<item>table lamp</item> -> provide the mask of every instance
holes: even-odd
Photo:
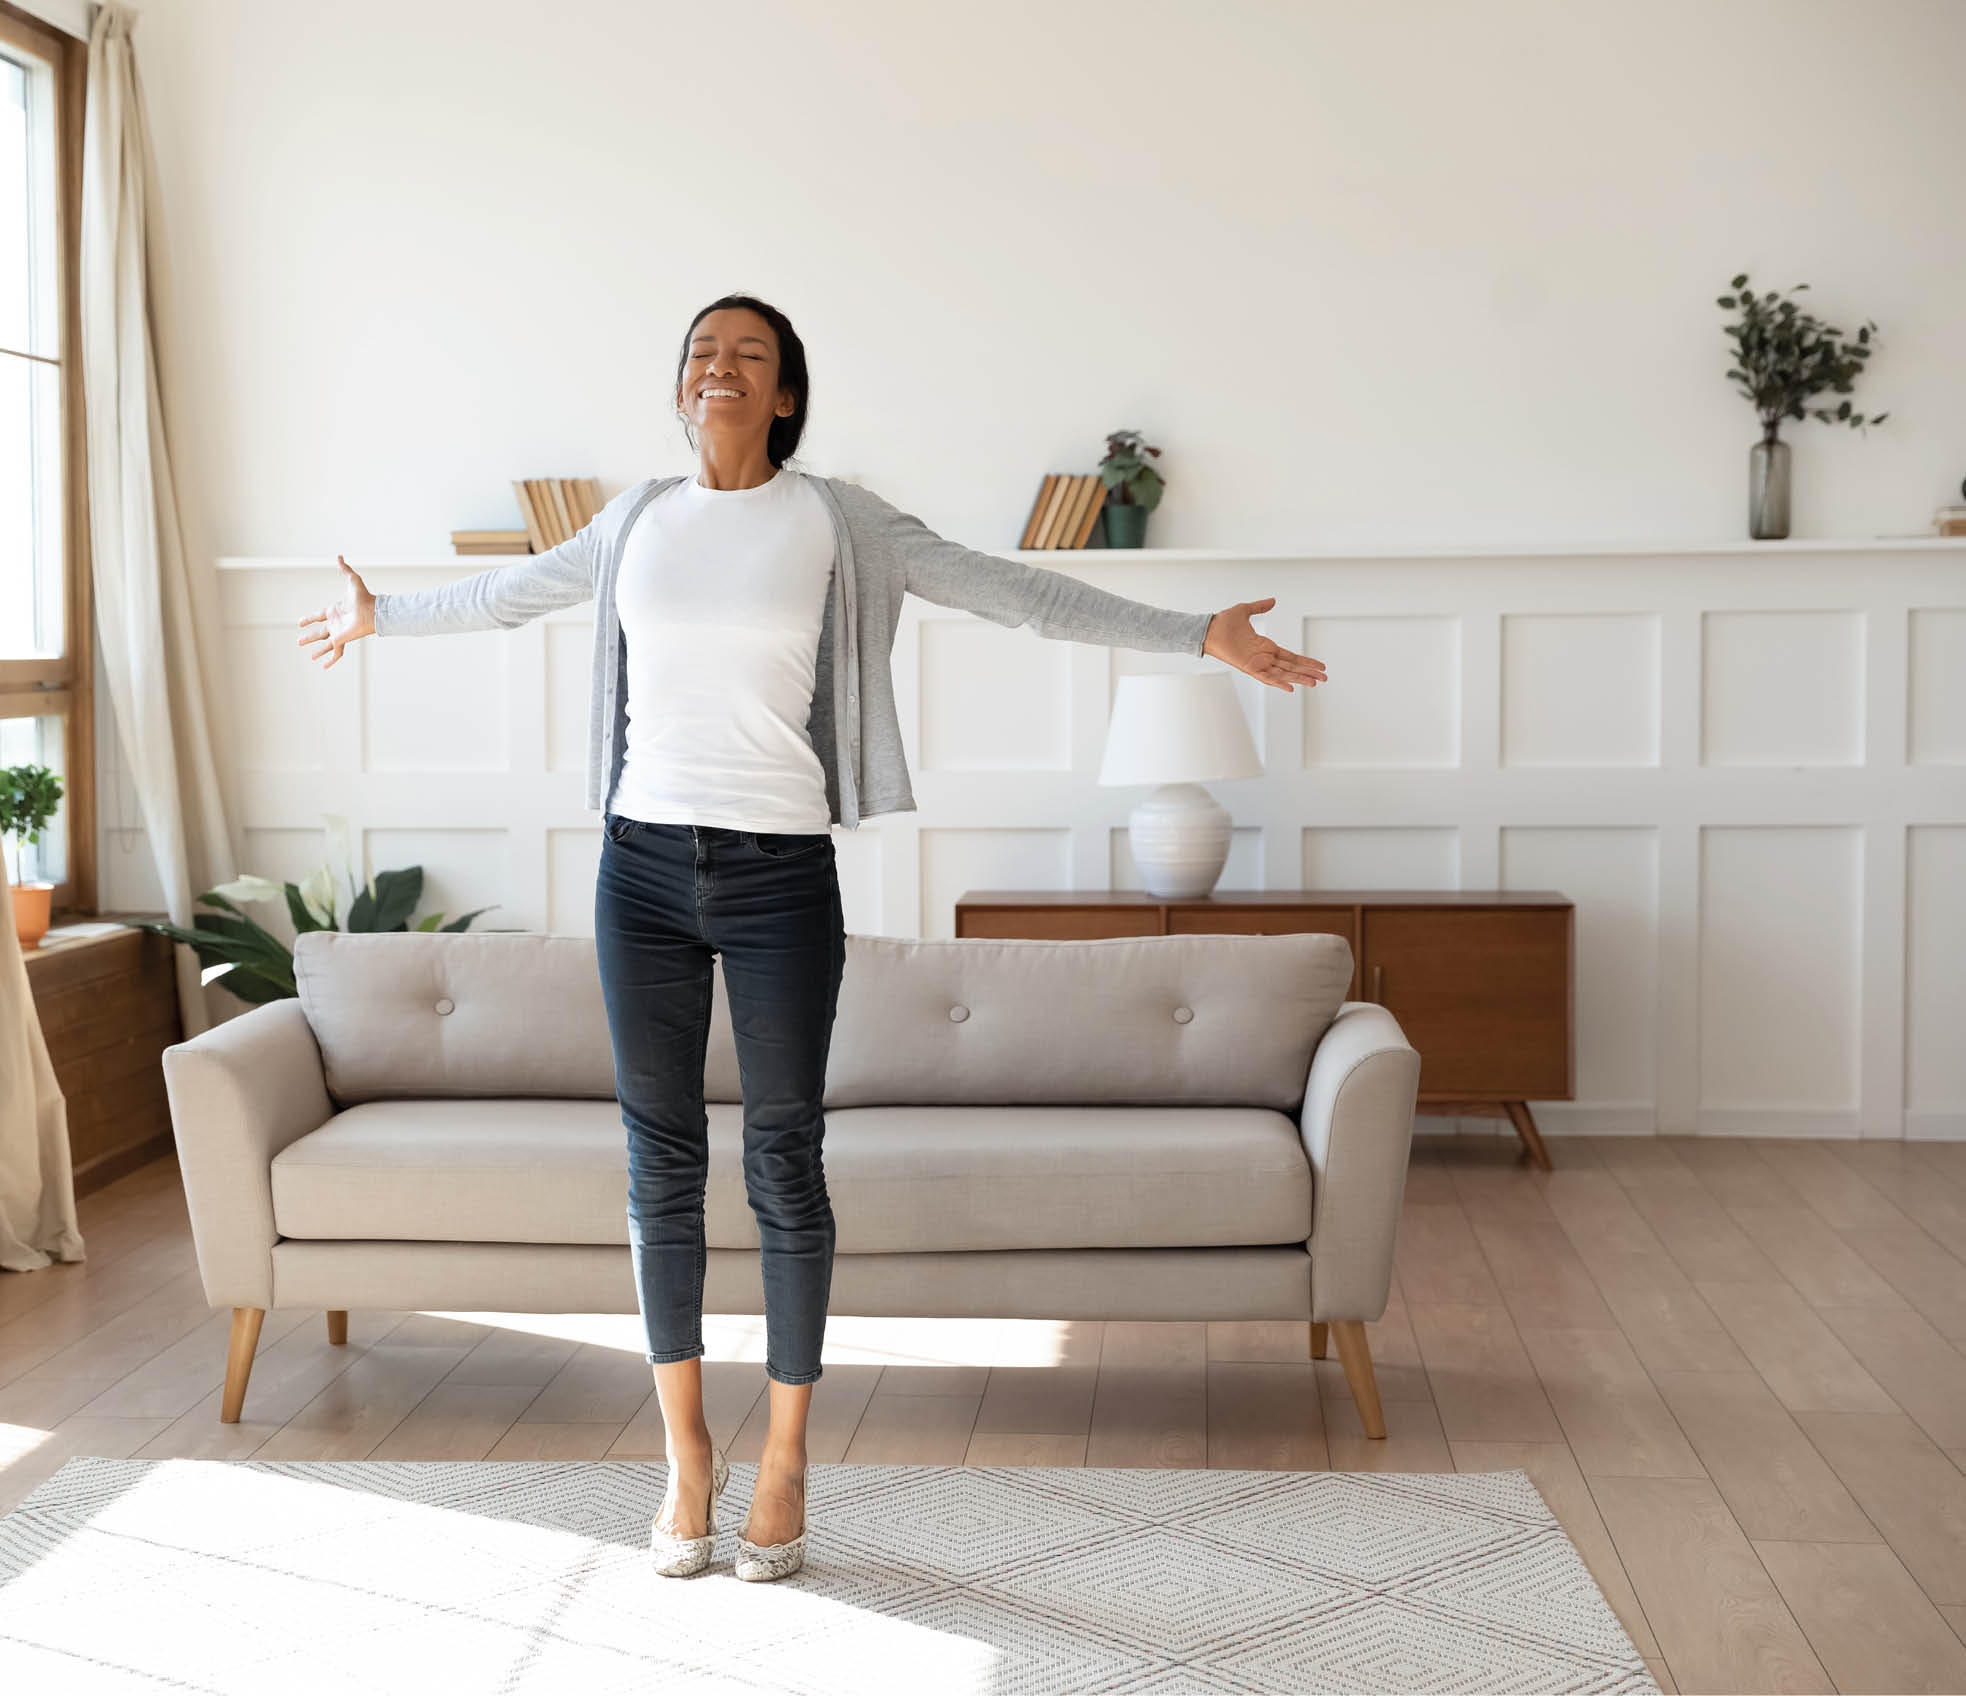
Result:
[[[1129,674],[1119,679],[1097,782],[1103,787],[1150,783],[1160,786],[1132,810],[1129,821],[1130,846],[1149,893],[1160,898],[1192,899],[1210,893],[1221,873],[1231,840],[1231,815],[1202,786],[1205,782],[1261,776],[1263,770],[1227,672],[1187,674]]]

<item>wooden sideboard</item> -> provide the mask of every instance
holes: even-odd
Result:
[[[50,930],[42,947],[22,949],[28,980],[58,1084],[65,1098],[75,1193],[84,1195],[173,1150],[174,1141],[161,1062],[162,1049],[182,1039],[175,973],[174,942],[156,933],[109,922],[115,915],[102,915]]]
[[[1574,904],[1557,892],[1350,890],[1221,891],[1193,900],[1163,900],[1133,891],[970,891],[954,904],[957,937],[1067,939],[1208,933],[1273,934],[1312,932],[1345,936],[1355,963],[1348,999],[1377,1001],[1392,1011],[1421,1058],[1419,1105],[1426,1112],[1508,1117],[1532,1162],[1547,1171],[1551,1163],[1528,1102],[1574,1099]]]

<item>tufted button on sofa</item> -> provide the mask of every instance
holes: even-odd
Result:
[[[825,1163],[838,1236],[830,1306],[836,1314],[1062,1318],[1306,1320],[1313,1354],[1334,1334],[1368,1434],[1384,1435],[1363,1326],[1386,1309],[1420,1061],[1385,1007],[1342,999],[1353,969],[1349,944],[1337,935],[1190,935],[1082,940],[908,939],[850,934],[825,1088]],[[351,1306],[476,1311],[633,1312],[623,1128],[593,939],[532,934],[310,931],[295,940],[297,997],[268,1002],[163,1051],[164,1070],[203,1284],[210,1303],[235,1310],[223,1419],[238,1419],[264,1311],[313,1306],[343,1316]],[[743,1096],[722,973],[716,973],[704,1081],[708,1136],[706,1311],[761,1313],[760,1241],[741,1177]]]

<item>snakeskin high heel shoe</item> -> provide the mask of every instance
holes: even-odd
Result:
[[[651,1524],[651,1556],[655,1572],[665,1576],[688,1576],[704,1568],[712,1558],[716,1537],[716,1499],[721,1494],[728,1477],[728,1463],[722,1450],[713,1448],[713,1474],[707,1510],[706,1535],[690,1538],[677,1536]]]
[[[791,1575],[802,1566],[806,1550],[807,1530],[805,1521],[804,1498],[807,1468],[801,1468],[801,1529],[795,1538],[785,1544],[757,1545],[740,1533],[734,1569],[737,1578],[748,1581],[769,1581]]]

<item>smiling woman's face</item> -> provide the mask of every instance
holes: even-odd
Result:
[[[796,405],[793,395],[778,386],[779,354],[775,330],[759,314],[745,308],[725,308],[707,314],[694,329],[676,406],[701,432],[708,431],[741,439],[754,434],[761,440],[767,436],[774,416],[790,416]]]

